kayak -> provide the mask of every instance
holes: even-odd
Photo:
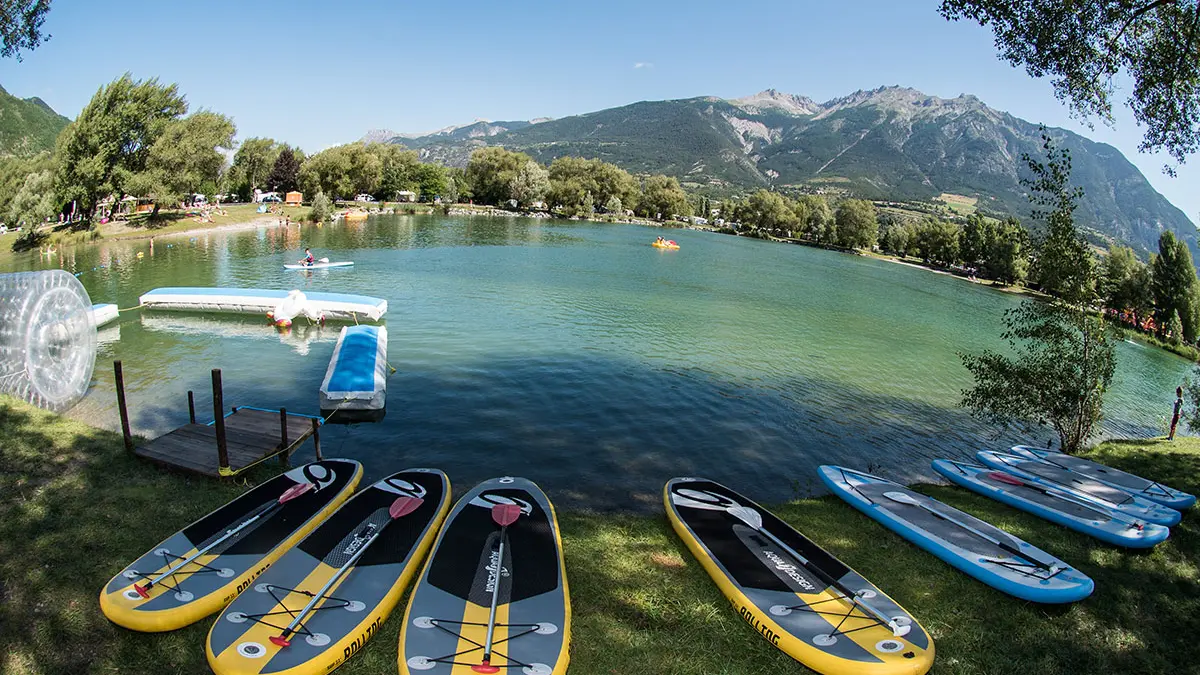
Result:
[[[112,578],[100,594],[100,607],[109,620],[128,629],[145,632],[162,632],[187,626],[221,609],[348,498],[362,477],[362,466],[354,460],[328,459],[297,467],[263,483],[166,539]]]
[[[1189,508],[1196,503],[1196,497],[1192,495],[1151,480],[1085,459],[1029,446],[1018,445],[1011,449],[1013,454],[1032,459],[1039,459],[1146,499],[1181,511]]]
[[[522,478],[503,477],[485,481],[465,494],[453,508],[411,597],[400,636],[399,671],[402,675],[457,675],[474,672],[537,675],[562,675],[568,669],[571,614],[559,528],[551,502],[533,482]]]
[[[1170,527],[1180,522],[1181,512],[1140,497],[1043,460],[1027,458],[1008,453],[987,450],[976,452],[976,457],[985,465],[1026,479],[1040,485],[1055,488],[1071,494],[1078,500],[1124,513],[1132,518]]]
[[[1006,504],[1108,543],[1129,548],[1150,548],[1169,537],[1169,529],[1163,526],[1143,521],[1096,503],[1081,500],[1073,493],[1039,484],[1012,473],[978,465],[937,459],[932,466],[935,470],[957,484]]]
[[[302,264],[285,264],[283,268],[290,270],[313,269],[319,269],[343,267],[354,266],[354,261],[346,261],[342,262],[316,262],[310,265]]]
[[[445,473],[432,469],[410,469],[392,475],[359,492],[267,570],[250,589],[240,594],[221,614],[209,632],[206,645],[207,661],[216,675],[278,674],[315,675],[332,671],[365,645],[389,616],[432,543],[450,505],[450,485]]]
[[[681,247],[677,244],[665,243],[660,243],[656,241],[651,244],[653,246],[657,248],[666,249],[678,250]]]
[[[865,578],[765,509],[723,485],[698,478],[674,478],[664,486],[664,504],[673,528],[731,603],[738,614],[774,646],[815,671],[829,675],[857,673],[919,675],[928,671],[935,659],[932,638],[909,613]]]
[[[1015,597],[1039,603],[1068,603],[1083,599],[1093,591],[1094,583],[1090,578],[1051,555],[988,523],[925,495],[883,478],[841,467],[825,465],[818,468],[821,479],[839,497],[897,534],[975,579]]]

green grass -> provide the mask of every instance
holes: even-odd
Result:
[[[139,634],[113,626],[99,611],[97,595],[110,576],[172,532],[239,494],[250,482],[222,482],[173,474],[126,455],[119,436],[0,397],[0,630],[4,644],[0,672],[13,675],[103,673],[206,672],[203,646],[209,621],[167,634]],[[1200,539],[1195,514],[1188,514],[1166,543],[1149,552],[1127,552],[1103,544],[955,487],[925,486],[921,490],[998,525],[1064,559],[1093,577],[1098,589],[1088,600],[1065,607],[1035,605],[1001,594],[952,569],[899,538],[835,498],[805,499],[774,508],[777,514],[865,575],[917,616],[937,642],[935,673],[1175,673],[1197,668],[1200,647],[1191,630],[1200,614]],[[572,674],[772,675],[805,671],[741,621],[660,515],[607,515],[560,513],[573,613]],[[1109,442],[1089,452],[1091,458],[1195,492],[1200,489],[1200,440],[1185,438],[1175,441]],[[401,606],[377,636],[339,672],[344,674],[395,672]]]

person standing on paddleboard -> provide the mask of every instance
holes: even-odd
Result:
[[[299,263],[309,266],[313,265],[315,261],[314,257],[311,252],[309,248],[305,248],[305,258]]]
[[[1183,402],[1183,393],[1181,387],[1177,387],[1176,392],[1177,397],[1173,409],[1173,414],[1170,426],[1169,434],[1166,440],[1173,441],[1175,434],[1177,425],[1180,419]]]

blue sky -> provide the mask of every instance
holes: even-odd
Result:
[[[1123,107],[1113,130],[1098,123],[1094,130],[1070,119],[1067,109],[1053,97],[1051,86],[997,60],[990,32],[972,23],[948,23],[937,14],[937,0],[821,2],[710,2],[706,0],[580,2],[513,0],[509,2],[350,0],[334,3],[307,0],[185,3],[142,0],[55,0],[45,26],[54,38],[22,61],[0,60],[0,83],[14,96],[39,96],[61,113],[73,118],[101,85],[126,72],[178,83],[194,109],[207,108],[233,117],[241,137],[270,136],[312,151],[358,139],[369,129],[386,128],[402,132],[427,131],[480,118],[504,120],[567,116],[638,101],[710,95],[733,98],[772,88],[822,101],[862,89],[899,83],[942,98],[970,92],[991,106],[1031,121],[1068,128],[1121,149],[1155,186],[1195,222],[1200,221],[1200,157],[1194,157],[1173,180],[1160,173],[1164,158],[1137,154],[1141,133]]]

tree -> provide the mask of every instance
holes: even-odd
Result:
[[[1190,252],[1185,242],[1176,238],[1171,231],[1167,230],[1160,235],[1158,255],[1152,260],[1152,281],[1155,323],[1160,337],[1164,336],[1173,315],[1178,314],[1182,320],[1181,334],[1186,341],[1195,342],[1197,327],[1190,309],[1192,296],[1197,280]]]
[[[50,0],[18,0],[3,3],[0,7],[0,33],[3,39],[3,45],[0,49],[0,56],[7,58],[14,58],[18,61],[22,60],[21,50],[32,51],[51,38],[50,34],[43,35],[41,31],[46,16],[50,8]]]
[[[312,205],[309,214],[309,219],[315,223],[321,223],[328,219],[332,211],[332,206],[330,201],[324,192],[318,191],[312,201]]]
[[[912,236],[913,232],[905,222],[890,220],[880,228],[879,244],[882,250],[903,257],[907,255],[912,240],[916,238]]]
[[[836,238],[836,228],[833,213],[824,197],[817,195],[802,195],[797,202],[804,205],[808,215],[807,219],[803,224],[805,234],[814,241],[821,243],[833,243]]]
[[[1049,422],[1057,433],[1063,452],[1076,453],[1089,440],[1102,416],[1103,396],[1110,384],[1115,370],[1115,352],[1104,319],[1060,302],[1048,303],[1030,300],[1006,314],[1006,331],[1003,336],[1016,353],[1015,357],[988,351],[978,355],[960,354],[961,359],[974,378],[975,386],[962,392],[961,404],[986,422],[999,424]]]
[[[746,203],[746,212],[742,217],[742,225],[778,236],[785,236],[799,221],[793,209],[786,199],[777,193],[765,189],[761,189],[752,194]]]
[[[167,128],[187,112],[187,104],[175,85],[162,85],[155,79],[137,82],[127,73],[99,90],[75,120],[59,136],[55,153],[58,163],[56,179],[61,202],[76,200],[83,215],[88,219],[93,217],[98,200],[110,194],[120,198],[129,179],[145,170],[151,148]]]
[[[1166,325],[1165,338],[1173,345],[1177,346],[1180,344],[1182,335],[1184,330],[1182,321],[1178,310],[1172,312],[1170,319]]]
[[[423,201],[431,201],[446,194],[450,182],[444,168],[439,165],[420,163],[416,166],[417,191]]]
[[[1102,266],[1099,284],[1100,297],[1105,308],[1117,313],[1131,312],[1135,324],[1140,326],[1147,310],[1153,307],[1152,291],[1148,286],[1150,277],[1148,268],[1139,261],[1131,248],[1117,245],[1111,246]]]
[[[446,171],[446,190],[443,196],[445,201],[449,203],[458,203],[465,198],[470,198],[469,186],[467,184],[464,171],[461,168],[453,167]]]
[[[310,193],[324,192],[335,200],[355,196],[355,187],[350,177],[350,156],[339,146],[322,151],[308,158],[302,165],[300,175],[300,184],[303,192]]]
[[[959,239],[959,257],[967,265],[977,265],[985,258],[995,236],[995,227],[988,219],[977,212],[968,216],[963,226]]]
[[[45,169],[27,175],[22,185],[12,199],[6,218],[13,223],[24,223],[20,235],[12,244],[12,251],[22,251],[37,247],[43,242],[47,234],[42,228],[42,224],[56,213],[58,204],[54,193],[53,175],[50,170]]]
[[[917,227],[915,247],[920,257],[926,262],[944,265],[954,264],[959,258],[959,228],[953,223],[929,217]]]
[[[1006,285],[1011,285],[1023,282],[1028,271],[1029,236],[1027,231],[1016,218],[1010,217],[992,228],[992,236],[984,255],[982,272],[987,277]]]
[[[535,161],[529,160],[521,166],[511,179],[509,189],[510,198],[516,201],[519,207],[528,208],[532,203],[542,201],[550,190],[549,172]]]
[[[1020,183],[1030,191],[1029,200],[1040,209],[1034,211],[1033,218],[1046,221],[1047,231],[1039,241],[1034,268],[1034,277],[1043,291],[1060,298],[1073,305],[1087,305],[1095,296],[1093,259],[1087,244],[1074,225],[1073,214],[1083,193],[1082,188],[1070,188],[1071,160],[1069,150],[1057,147],[1044,126],[1041,133],[1046,160],[1045,165],[1025,152],[1022,158],[1032,176],[1021,177]]]
[[[280,144],[269,138],[250,138],[242,142],[234,157],[230,171],[229,186],[234,192],[246,196],[250,196],[255,188],[261,189],[267,187],[267,178],[271,171],[281,150]]]
[[[639,186],[632,176],[617,166],[600,161],[565,156],[556,159],[548,166],[550,185],[546,198],[551,209],[561,210],[565,215],[578,215],[582,208],[584,196],[591,192],[595,204],[606,204],[611,197],[617,197],[625,208],[635,208],[637,200]]]
[[[279,151],[266,182],[271,191],[289,192],[299,189],[299,176],[301,168],[301,160],[296,155],[297,150],[285,145]]]
[[[394,144],[375,143],[367,146],[367,150],[379,158],[381,166],[380,181],[373,195],[381,201],[396,200],[399,192],[408,190],[423,195],[426,191],[422,189],[422,166],[417,153]],[[439,195],[443,191],[434,189],[430,196]],[[432,183],[429,187],[436,188]]]
[[[498,147],[486,147],[473,152],[466,168],[466,176],[475,199],[481,203],[496,205],[511,199],[511,182],[518,172],[531,159],[527,154],[514,152]]]
[[[604,204],[604,209],[606,213],[619,216],[624,216],[624,207],[620,198],[612,194]]]
[[[871,249],[876,244],[878,233],[878,225],[874,205],[869,201],[858,199],[847,199],[838,206],[835,218],[837,225],[838,244],[844,247],[851,248]]]
[[[1167,151],[1180,165],[1200,147],[1200,4],[1195,0],[1027,0],[1018,4],[1004,0],[943,0],[940,11],[949,20],[970,19],[993,29],[1000,56],[1014,66],[1023,67],[1033,77],[1051,77],[1056,95],[1083,118],[1097,117],[1112,124],[1112,101],[1117,81],[1127,78],[1133,81],[1128,104],[1138,124],[1146,128],[1140,148],[1143,152]]]
[[[226,157],[219,149],[231,149],[236,128],[229,118],[213,112],[201,111],[183,119],[170,123],[151,147],[144,170],[131,175],[125,182],[129,192],[138,196],[151,197],[155,199],[154,216],[164,204],[175,205],[207,183],[215,184]]]
[[[686,195],[676,178],[662,175],[654,175],[646,178],[643,184],[641,197],[637,210],[641,215],[659,220],[665,220],[677,216],[686,217],[691,215],[692,209]]]

